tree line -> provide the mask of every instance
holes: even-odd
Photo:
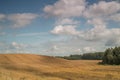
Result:
[[[93,53],[89,53],[79,54],[74,54],[74,55],[59,57],[62,58],[70,60],[101,60],[103,58],[104,52],[97,52]]]
[[[120,64],[120,47],[115,47],[113,48],[109,48],[104,51],[105,52],[100,52],[90,53],[78,54],[67,56],[59,57],[62,58],[70,60],[102,60],[102,62],[100,63],[105,64],[110,64],[115,65],[113,64],[118,65]]]

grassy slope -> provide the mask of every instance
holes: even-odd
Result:
[[[120,75],[120,66],[114,66],[104,65],[100,65],[96,64],[101,61],[95,60],[97,61],[87,60],[76,60],[72,61],[51,57],[46,56],[42,56],[30,54],[1,54],[0,57],[0,80],[120,80],[119,73]]]

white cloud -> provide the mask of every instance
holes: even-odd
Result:
[[[0,20],[2,24],[0,25],[0,29],[4,29],[6,25],[6,23],[5,25],[6,22],[8,27],[17,28],[25,27],[25,26],[30,24],[32,21],[38,17],[40,16],[38,14],[30,13],[15,13],[13,14],[0,14]]]
[[[120,13],[110,16],[110,19],[116,21],[116,22],[120,22]]]
[[[88,23],[91,24],[95,27],[97,27],[106,28],[106,24],[105,21],[99,18],[95,18],[88,20],[87,24]]]
[[[2,14],[0,14],[0,21],[3,21],[6,17],[6,15]]]
[[[19,44],[15,42],[12,42],[11,45],[12,47],[19,50],[20,49],[26,48],[28,46],[24,44]]]
[[[77,54],[91,52],[99,51],[103,51],[107,48],[106,47],[110,46],[108,47],[113,46],[120,46],[120,29],[118,28],[113,28],[109,29],[105,27],[99,27],[101,26],[98,27],[98,26],[91,29],[86,31],[85,29],[85,31],[81,30],[83,31],[78,31],[78,30],[74,28],[75,30],[74,29],[75,32],[74,33],[77,33],[73,35],[73,33],[71,33],[73,30],[69,31],[69,32],[64,30],[63,31],[63,27],[59,32],[59,27],[57,32],[56,29],[55,30],[56,32],[53,34],[60,35],[66,35],[67,37],[68,33],[70,36],[71,34],[73,39],[69,38],[71,39],[68,38],[65,42],[63,41],[59,41],[54,43],[54,45],[58,44],[58,45],[63,47],[63,46],[67,48],[63,49],[65,48],[59,48],[61,49],[59,50],[63,52],[59,52],[59,51],[54,49],[56,52],[54,53],[60,53],[65,54],[63,53],[67,54],[68,51],[70,55],[71,54]],[[85,47],[87,46],[93,46],[91,47]],[[68,30],[68,29],[69,28],[65,29]]]
[[[95,44],[94,45],[99,43],[96,43],[99,42],[103,45],[106,46],[120,46],[119,42],[120,44],[120,29],[119,28],[113,29],[115,28],[109,29],[105,28],[101,31],[102,30],[98,28],[100,27],[95,27],[97,28],[94,28],[86,32],[85,30],[82,34],[79,34],[79,40],[81,40],[82,39],[87,41],[88,42],[96,42]],[[102,46],[98,46],[96,47],[100,47]],[[92,43],[91,46],[93,46]]]
[[[16,42],[8,43],[4,41],[0,41],[0,50],[1,52],[0,53],[28,53],[29,51],[30,50],[26,48],[31,47],[29,44],[29,46],[26,44],[18,43]]]
[[[65,26],[59,25],[60,26],[56,26],[51,32],[51,33],[59,35],[74,35],[78,34],[78,33],[75,28],[76,28],[76,26],[66,25]]]
[[[95,52],[96,50],[94,48],[90,47],[84,47],[83,50],[84,53]]]
[[[57,45],[51,45],[51,48],[45,51],[48,52],[55,52],[59,51],[59,49]]]
[[[106,41],[105,46],[120,46],[120,29],[118,28],[114,29],[113,27],[113,29],[109,29],[109,35],[106,35]]]
[[[86,31],[82,31],[81,34],[78,35],[79,37],[84,39],[85,40],[93,41],[98,40],[104,39],[102,38],[107,34],[103,34],[107,32],[106,31],[105,29],[101,29],[101,27],[94,27],[96,28],[92,28],[91,30]],[[102,30],[99,30],[100,29]]]
[[[33,33],[25,33],[17,34],[15,35],[20,37],[21,35],[21,37],[26,36],[39,36],[44,35],[48,35],[48,33],[46,32],[37,32]]]
[[[75,53],[80,53],[78,54],[82,53],[81,49],[77,49],[76,48]]]
[[[59,49],[55,44],[53,47],[54,50],[58,50]]]
[[[79,38],[80,39],[70,39],[64,40],[54,41],[50,41],[47,45],[45,44],[46,47],[44,48],[46,49],[43,53],[51,55],[52,52],[52,55],[60,55],[64,56],[65,55],[76,54],[80,54],[90,52],[101,51],[105,50],[104,49],[103,45],[104,47],[104,43],[97,41],[99,42],[91,42],[83,40]],[[56,45],[57,49],[54,49],[54,47],[53,49],[54,45]],[[101,48],[102,46],[102,50]]]
[[[76,25],[80,23],[81,22],[68,18],[64,18],[57,20],[55,24],[58,25]]]
[[[113,15],[120,11],[120,3],[119,3],[115,1],[108,2],[102,1],[98,2],[100,3],[94,3],[93,5],[87,6],[89,7],[85,10],[84,15],[85,17],[90,18],[101,17],[105,17],[105,18],[111,15]]]
[[[91,5],[87,5],[87,4],[86,0],[75,0],[71,1],[67,0],[58,0],[57,2],[52,5],[48,5],[44,7],[44,12],[49,16],[64,17],[62,18],[66,17],[70,17],[68,18],[73,17],[80,17],[80,16],[88,18],[99,18],[97,17],[107,18],[109,15],[109,17],[118,13],[119,11],[120,13],[120,3],[117,1],[108,1],[110,2],[104,1],[100,1],[97,3],[95,3]]]
[[[118,37],[112,38],[108,40],[105,44],[107,46],[120,46],[120,36]]]
[[[119,28],[113,29],[115,28],[110,29],[99,27],[95,27],[90,30],[86,31],[84,31],[80,32],[82,33],[78,32],[81,34],[78,34],[79,37],[85,39],[83,40],[95,41],[95,40],[99,41],[104,40],[108,40],[113,38],[114,39],[116,37],[120,37],[120,29]]]
[[[53,4],[55,5],[49,5],[45,6],[44,11],[45,12],[49,15],[47,16],[51,16],[64,17],[74,17],[81,16],[84,10],[86,5],[85,0],[70,0],[72,1],[68,0],[60,0],[55,3]]]
[[[83,52],[81,50],[77,48],[72,48],[70,45],[69,47],[66,45],[61,45],[57,44],[55,45],[51,44],[48,46],[52,46],[42,52],[48,55],[55,55],[53,56],[57,55],[55,56],[61,55],[61,56],[73,54],[79,54]],[[59,43],[60,43],[60,42],[59,41]],[[50,53],[52,54],[49,54]]]
[[[69,18],[61,18],[63,19],[58,18],[58,20],[57,24],[58,24],[60,25],[56,26],[55,27],[51,32],[54,34],[60,35],[61,34],[68,35],[72,35],[77,36],[86,40],[94,41],[95,40],[103,40],[105,37],[105,39],[109,38],[108,36],[112,35],[113,34],[117,35],[115,34],[119,31],[119,27],[117,30],[116,28],[117,32],[113,30],[115,29],[113,28],[114,29],[109,29],[107,28],[107,24],[109,23],[106,18],[107,17],[111,17],[113,21],[117,20],[118,22],[119,18],[119,14],[118,14],[120,10],[120,5],[119,3],[115,1],[108,2],[102,1],[97,2],[99,3],[95,3],[92,5],[87,6],[86,9],[84,9],[83,17],[87,19],[87,23],[92,25],[93,27],[92,29],[86,30],[78,30],[73,26],[77,26],[77,24],[73,24],[75,25],[71,24],[76,22],[75,21]],[[77,5],[78,0],[74,0],[72,3],[71,1],[67,2],[67,0],[60,0],[53,5],[46,6],[44,9],[45,11],[45,9],[50,7],[50,12],[48,9],[48,12],[44,11],[47,13],[51,15],[52,13],[54,16],[58,16],[60,15],[54,15],[54,10],[55,11],[60,10],[58,9],[65,11],[65,12],[68,10],[65,10],[59,6],[57,6],[64,3],[64,6],[68,6],[67,5],[71,6],[71,4],[74,5],[76,3]],[[64,16],[71,17],[76,17],[76,16],[80,17],[82,15],[78,16],[77,14],[75,15],[71,15],[71,13],[68,13],[66,14],[70,15],[72,16],[68,16],[63,13],[59,14]],[[86,3],[85,1],[81,1],[84,3],[84,8]],[[75,10],[77,8],[73,6],[72,6]],[[68,12],[72,10],[71,9],[70,7]],[[81,11],[78,11],[80,10],[76,11],[78,13]],[[78,22],[77,20],[76,23]],[[53,9],[53,13],[52,11]]]
[[[107,36],[110,32],[109,29],[106,28],[106,26],[105,22],[104,22],[100,19],[92,19],[94,20],[89,20],[88,23],[93,25],[95,26],[91,29],[86,31],[87,30],[78,30],[77,31],[76,26],[70,25],[66,25],[62,26],[62,25],[57,26],[51,31],[53,34],[60,35],[72,35],[82,38],[86,40],[91,40],[92,41],[96,40],[100,40]]]
[[[2,36],[6,34],[5,32],[0,32],[0,36]]]
[[[16,28],[24,27],[32,22],[33,19],[37,18],[38,15],[37,14],[27,13],[22,13],[20,14],[19,12],[18,14],[14,14],[8,15],[8,19],[13,22],[13,27]]]

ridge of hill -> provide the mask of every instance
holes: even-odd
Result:
[[[69,62],[67,60],[59,58],[57,58],[50,56],[37,55],[33,54],[0,54],[0,64],[8,63],[9,64],[14,64],[12,63],[17,64],[18,63],[31,64],[36,64],[45,63],[49,63],[50,65],[50,63],[54,64],[58,64],[59,63],[60,64],[64,62]]]

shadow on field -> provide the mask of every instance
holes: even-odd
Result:
[[[18,66],[16,68],[16,65],[6,64],[1,64],[0,67],[5,69],[17,71],[23,72],[27,72],[27,73],[42,77],[55,77],[59,78],[63,80],[89,80],[87,79],[92,80],[109,80],[110,77],[111,79],[112,80],[119,80],[114,78],[113,77],[113,76],[109,74],[105,75],[105,77],[92,76],[88,74],[86,76],[84,73],[72,72],[68,71],[68,72],[63,71],[55,72],[47,72],[40,70],[38,70],[33,67],[27,66],[23,67],[22,65],[22,67]],[[98,70],[96,68],[95,72],[96,70],[98,71],[100,70]]]
[[[16,67],[15,65],[7,64],[4,64],[0,65],[0,67],[1,67],[5,69],[17,71],[28,72],[34,75],[45,77],[57,77],[63,80],[78,80],[82,79],[87,80],[88,78],[88,76],[83,75],[79,73],[69,72],[61,72],[63,71],[59,72],[44,72],[36,69],[32,67],[22,67],[24,68],[20,67]],[[93,80],[94,80],[94,79],[93,78]]]

